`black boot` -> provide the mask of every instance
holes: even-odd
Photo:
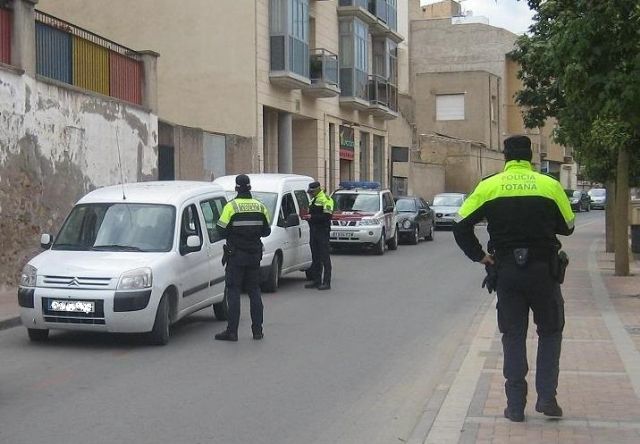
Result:
[[[508,419],[513,422],[523,422],[524,420],[524,408],[521,409],[517,408],[512,408],[508,407],[504,409],[504,417]]]
[[[330,290],[331,288],[331,287],[330,283],[323,283],[316,288],[319,290]]]
[[[215,339],[217,340],[224,341],[230,341],[234,342],[238,341],[238,338],[237,333],[232,332],[228,330],[226,330],[222,332],[215,335]]]
[[[542,413],[546,416],[555,417],[563,417],[563,412],[562,408],[558,405],[557,401],[554,396],[552,399],[545,401],[538,399],[536,403],[535,410],[540,413]]]
[[[311,282],[306,284],[305,283],[305,288],[309,289],[313,288],[317,288],[321,285],[319,283],[315,282]]]
[[[253,339],[255,340],[259,340],[263,339],[264,336],[262,327],[256,327],[252,326]]]

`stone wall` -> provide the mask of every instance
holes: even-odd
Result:
[[[0,67],[0,234],[0,287],[16,285],[22,265],[39,251],[39,234],[44,232],[56,234],[69,211],[78,199],[92,189],[125,181],[130,182],[155,179],[157,175],[157,117],[142,108],[83,91],[73,87],[35,79],[9,68]]]

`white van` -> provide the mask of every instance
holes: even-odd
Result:
[[[224,270],[221,263],[223,241],[217,232],[216,223],[227,200],[223,188],[210,183],[177,181],[173,182],[147,182],[106,187],[91,192],[78,201],[67,218],[55,240],[48,234],[42,234],[41,245],[47,250],[34,258],[24,267],[18,292],[22,324],[27,328],[31,341],[47,340],[49,329],[66,329],[111,332],[147,332],[152,343],[165,344],[169,341],[170,324],[211,304],[218,319],[226,320],[228,309],[224,289]]]
[[[276,292],[281,275],[297,271],[304,271],[309,269],[312,261],[311,257],[309,225],[303,218],[308,214],[309,202],[307,193],[308,185],[314,181],[313,177],[291,174],[249,174],[252,195],[266,206],[270,213],[272,226],[270,235],[263,239],[264,247],[264,252],[261,264],[262,290],[268,292]],[[229,192],[228,199],[235,198],[235,175],[216,178],[213,182]]]

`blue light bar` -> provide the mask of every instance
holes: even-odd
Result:
[[[338,184],[341,189],[366,189],[377,190],[381,189],[381,185],[379,182],[365,181],[343,181]]]

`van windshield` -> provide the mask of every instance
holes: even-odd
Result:
[[[260,201],[266,207],[269,212],[270,220],[273,221],[274,219],[275,208],[277,203],[278,195],[277,193],[265,192],[251,191],[252,197]]]
[[[171,250],[173,243],[175,223],[175,207],[167,205],[155,204],[101,203],[76,205],[66,220],[52,247],[53,250],[92,251],[166,252]]]

